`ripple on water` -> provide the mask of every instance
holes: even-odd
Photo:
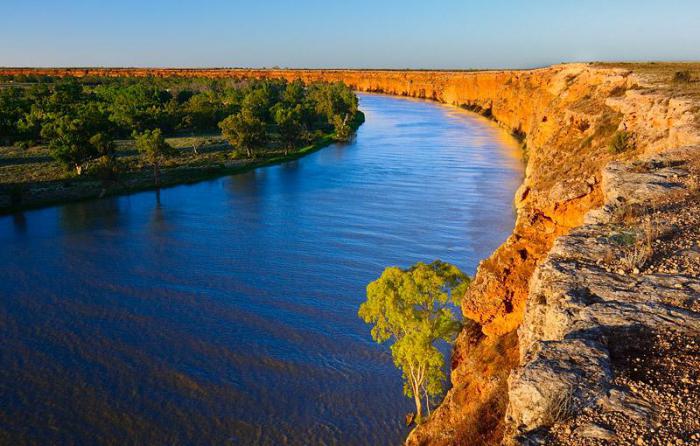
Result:
[[[59,443],[132,442],[148,444],[344,444],[399,444],[406,432],[401,416],[412,408],[409,400],[401,396],[400,374],[393,366],[387,348],[371,342],[368,328],[355,316],[367,283],[377,277],[386,265],[406,266],[416,261],[443,258],[472,273],[476,265],[506,238],[513,226],[512,198],[522,173],[514,142],[492,124],[471,114],[429,102],[361,94],[361,106],[368,119],[351,143],[334,145],[293,162],[226,178],[162,190],[158,204],[152,192],[59,206],[0,219],[0,294],[0,333],[4,343],[0,358],[1,436],[11,442]]]

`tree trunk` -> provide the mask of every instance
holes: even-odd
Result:
[[[422,420],[422,406],[421,397],[419,389],[415,389],[413,393],[414,393],[414,398],[416,406],[416,424],[419,424]]]
[[[153,168],[154,166],[154,175],[155,185],[158,186],[160,185],[160,174],[159,163],[154,163]]]
[[[425,390],[425,395],[426,405],[427,415],[429,418],[430,414],[430,405],[429,396],[426,388]]]

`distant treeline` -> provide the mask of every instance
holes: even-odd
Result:
[[[0,76],[0,145],[28,146],[46,144],[56,159],[80,174],[85,163],[98,159],[108,159],[114,152],[113,139],[136,138],[154,130],[165,135],[200,134],[221,131],[237,153],[251,157],[270,148],[293,150],[332,132],[337,139],[348,139],[352,132],[351,124],[358,110],[358,101],[353,91],[342,83],[314,83],[307,85],[300,81],[237,79],[171,78],[57,78],[35,75]]]

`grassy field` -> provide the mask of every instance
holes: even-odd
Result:
[[[654,86],[655,89],[662,91],[672,97],[679,97],[686,96],[695,99],[700,99],[700,63],[696,62],[630,62],[628,63],[595,63],[596,66],[611,68],[622,68],[630,70],[640,75]]]
[[[64,202],[128,193],[155,188],[152,166],[144,162],[136,151],[133,140],[117,141],[116,156],[120,172],[116,180],[105,181],[89,174],[78,175],[72,170],[68,170],[53,159],[45,145],[24,149],[16,147],[0,147],[0,214]],[[161,187],[194,182],[249,170],[254,168],[296,159],[337,141],[334,133],[318,138],[314,143],[286,154],[280,149],[268,149],[251,159],[232,156],[233,148],[218,134],[166,138],[167,142],[176,149],[177,154],[169,158],[161,167]],[[355,131],[364,121],[364,115],[360,112],[352,126]]]
[[[66,169],[54,160],[45,146],[37,146],[26,149],[15,147],[0,147],[0,184],[17,183],[30,183],[42,181],[71,180],[79,180],[74,171]],[[201,135],[169,138],[165,139],[170,145],[177,149],[177,155],[168,160],[164,165],[165,168],[174,167],[195,167],[224,162],[229,159],[229,155],[232,151],[231,146],[226,143],[220,135]],[[134,146],[133,140],[122,140],[117,142],[116,156],[124,172],[132,173],[149,167],[142,163]],[[196,145],[198,154],[193,150]]]

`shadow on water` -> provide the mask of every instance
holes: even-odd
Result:
[[[170,229],[167,218],[167,210],[161,199],[161,193],[160,189],[156,189],[154,192],[155,203],[152,209],[149,228],[151,232],[155,235],[161,234]]]
[[[267,174],[266,169],[256,169],[226,178],[226,182],[229,190],[231,191],[233,195],[239,195],[253,197],[257,196],[263,192],[260,189],[263,185]]]
[[[100,200],[92,201],[88,203],[71,203],[57,208],[60,212],[59,223],[63,231],[67,233],[80,233],[98,228],[102,228],[106,229],[120,227],[125,223],[121,220],[126,217],[121,211],[120,206],[120,199],[116,197],[108,197]]]
[[[367,326],[355,316],[368,282],[376,278],[387,265],[406,266],[417,261],[441,258],[470,271],[508,236],[513,224],[512,198],[523,171],[505,132],[473,115],[429,102],[363,94],[360,103],[368,118],[351,143],[331,146],[295,161],[201,183],[44,209],[0,218],[0,296],[0,444],[250,444],[273,445],[337,444],[345,445],[400,444],[407,432],[402,416],[411,410],[411,401],[402,396],[401,380],[386,346],[373,344]]]
[[[25,214],[22,212],[18,212],[12,215],[13,224],[16,234],[25,234],[27,231],[27,220]]]

